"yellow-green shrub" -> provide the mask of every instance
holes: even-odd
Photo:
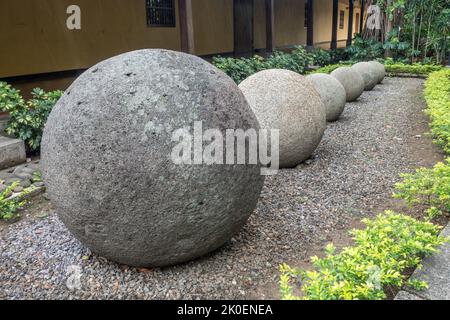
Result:
[[[384,290],[387,286],[399,288],[407,283],[417,289],[426,288],[426,282],[408,282],[403,272],[409,268],[420,266],[421,259],[437,251],[437,247],[447,241],[439,233],[440,227],[428,222],[419,221],[408,216],[387,211],[372,220],[362,220],[366,225],[365,229],[352,231],[355,246],[344,248],[341,252],[336,254],[334,246],[331,244],[326,247],[326,257],[321,259],[316,257],[312,258],[314,269],[310,271],[304,271],[292,268],[286,265],[281,266],[280,288],[282,299],[290,300],[294,299],[317,300],[378,300],[385,299],[386,295]],[[301,296],[295,296],[292,284],[296,280],[301,280]]]
[[[425,84],[425,98],[428,106],[427,111],[431,121],[430,124],[432,135],[436,142],[443,148],[446,153],[450,154],[450,69],[446,68],[431,74]]]

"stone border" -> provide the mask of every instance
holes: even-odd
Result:
[[[450,300],[450,243],[446,243],[440,248],[440,252],[434,254],[423,261],[423,269],[416,269],[411,278],[417,280],[426,281],[430,287],[427,290],[419,291],[406,287],[402,288],[395,298],[395,300]],[[443,230],[441,235],[445,237],[450,237],[450,223]]]
[[[420,74],[402,73],[391,73],[387,72],[386,75],[386,76],[391,77],[411,78],[415,78],[426,79],[428,78],[428,74]]]
[[[19,184],[8,198],[9,199],[13,199],[17,197],[21,197],[24,199],[28,199],[36,196],[45,192],[46,188],[44,184],[40,178],[40,174],[39,159],[32,161],[28,161],[27,163],[5,169],[0,171],[0,193],[15,182],[18,182]],[[26,192],[26,194],[22,193]]]

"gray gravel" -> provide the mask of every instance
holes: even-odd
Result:
[[[311,160],[295,169],[283,170],[277,175],[267,178],[257,209],[243,230],[221,249],[201,259],[179,266],[152,270],[134,269],[112,263],[94,255],[73,238],[54,214],[42,219],[28,219],[9,226],[0,235],[0,298],[13,299],[65,299],[69,298],[132,299],[174,299],[181,298],[190,299],[277,298],[278,264],[282,262],[298,263],[306,258],[308,247],[324,244],[330,233],[338,228],[348,229],[352,221],[371,215],[391,197],[392,186],[398,179],[398,174],[417,166],[413,161],[415,151],[413,141],[418,121],[427,121],[421,111],[425,103],[421,99],[423,79],[388,78],[371,92],[365,92],[357,102],[348,104],[340,120],[329,125],[322,142]],[[69,275],[67,268],[73,265],[81,267],[81,289],[69,290],[66,284]]]

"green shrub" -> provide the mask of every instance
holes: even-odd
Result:
[[[310,55],[312,59],[312,63],[317,66],[324,66],[328,65],[332,63],[332,55],[330,51],[325,50],[321,48],[315,48],[310,54]]]
[[[302,74],[304,73],[309,65],[313,63],[313,59],[303,47],[297,46],[291,53],[287,53],[279,51],[275,51],[265,62],[264,67],[266,69],[285,69],[293,71]]]
[[[224,72],[234,80],[238,84],[251,75],[257,72],[265,69],[264,63],[264,59],[261,57],[256,55],[251,58],[240,58],[240,59],[228,57],[213,57],[213,64],[218,68]]]
[[[440,71],[432,73],[428,78],[425,84],[425,99],[427,103],[427,109],[426,111],[430,118],[431,133],[436,143],[442,147],[446,153],[450,155],[450,69],[446,68]]]
[[[240,58],[222,57],[218,56],[213,58],[213,64],[228,75],[238,84],[251,75],[257,72],[268,69],[286,69],[303,74],[311,63],[312,64],[313,59],[302,46],[298,46],[290,53],[279,51],[275,51],[272,55],[265,59],[257,55],[251,58]]]
[[[0,82],[0,112],[3,112],[8,111],[17,107],[17,106],[21,106],[25,105],[25,102],[21,95],[19,90],[13,88],[12,86],[5,82]]]
[[[340,64],[334,64],[325,66],[317,69],[310,72],[310,74],[319,73],[324,73],[328,74],[332,72],[338,68],[344,66],[346,66],[346,64],[342,64],[342,63]]]
[[[14,189],[19,183],[15,183],[5,189],[4,191],[0,192],[0,219],[9,220],[17,218],[20,215],[16,212],[20,209],[25,205],[26,201],[20,199],[23,197],[17,197],[13,199],[8,199]]]
[[[395,62],[391,59],[386,59],[384,63],[387,74],[397,74],[401,73],[410,74],[423,75],[427,75],[433,72],[441,70],[443,66],[431,64],[422,64],[420,63],[408,64],[400,62]]]
[[[330,51],[331,57],[331,62],[329,63],[335,63],[333,64],[340,63],[343,61],[347,61],[349,59],[348,54],[346,50],[346,48],[338,48]]]
[[[444,163],[440,162],[430,169],[424,168],[417,169],[414,174],[402,174],[403,181],[395,185],[396,190],[394,197],[406,200],[410,206],[417,204],[421,205],[425,205],[429,207],[427,211],[429,218],[431,219],[437,216],[450,213],[450,158]]]
[[[13,100],[10,99],[0,102],[1,105],[4,106],[3,110],[9,112],[10,116],[6,129],[7,133],[23,140],[32,152],[39,150],[44,126],[53,107],[61,96],[63,92],[59,91],[46,92],[38,88],[36,88],[31,92],[32,98],[25,103],[21,97],[20,98],[16,97],[19,93],[16,89]]]
[[[425,282],[408,282],[403,274],[407,269],[420,266],[421,259],[437,251],[437,247],[448,240],[439,235],[440,227],[427,222],[418,221],[408,216],[387,211],[373,220],[362,220],[366,225],[366,229],[352,231],[355,246],[345,248],[339,253],[335,253],[335,247],[331,244],[326,247],[326,257],[321,259],[313,256],[314,270],[304,271],[292,268],[286,265],[281,266],[280,288],[282,299],[329,300],[379,300],[387,298],[384,289],[388,287],[395,287],[399,288],[405,284],[420,288],[427,287]],[[294,280],[301,280],[301,297],[294,295],[294,290],[292,284]]]
[[[382,44],[376,40],[372,39],[364,40],[360,36],[356,36],[353,40],[352,45],[345,49],[347,53],[349,59],[353,61],[366,61],[373,60],[377,58],[383,57],[384,53],[384,49]]]

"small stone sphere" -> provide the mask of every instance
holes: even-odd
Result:
[[[378,83],[380,83],[384,80],[386,73],[385,66],[379,62],[377,61],[371,61],[367,63],[371,64],[374,67],[377,73],[377,77]]]
[[[42,144],[42,168],[49,195],[62,221],[75,236],[95,253],[120,263],[140,267],[155,267],[171,265],[191,260],[217,249],[238,232],[255,208],[264,181],[260,165],[240,164],[204,164],[201,149],[211,144],[202,141],[202,133],[209,129],[219,129],[224,138],[227,129],[260,129],[257,120],[240,90],[230,77],[199,57],[167,50],[152,49],[129,52],[103,61],[86,71],[67,89],[50,114],[44,132]],[[192,146],[179,153],[187,153],[186,162],[174,161],[173,151],[183,142],[189,145],[200,137],[200,162],[192,163]],[[201,120],[202,124],[200,136],[193,134],[193,126]],[[174,133],[181,132],[185,127],[187,135],[175,138]]]
[[[365,86],[364,90],[366,91],[370,91],[377,85],[378,81],[378,71],[374,65],[367,62],[360,62],[353,65],[352,68],[356,70],[362,77],[364,81]]]
[[[339,67],[330,74],[334,77],[344,86],[346,92],[347,102],[355,101],[363,93],[365,85],[364,86],[364,81],[361,75],[355,70],[350,67]]]
[[[310,81],[300,74],[287,70],[271,69],[256,73],[243,81],[239,86],[258,119],[262,129],[279,129],[280,168],[293,168],[311,156],[319,144],[326,128],[326,114],[325,107],[318,93]]]
[[[307,75],[307,79],[311,81],[316,89],[320,95],[326,109],[326,117],[328,122],[336,121],[340,116],[344,110],[346,102],[346,93],[345,89],[339,81],[330,75],[321,73]]]

